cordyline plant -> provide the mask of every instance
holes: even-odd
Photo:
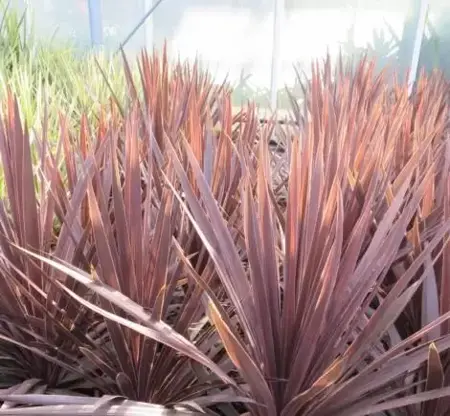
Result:
[[[252,147],[257,135],[255,111],[251,108],[236,117],[231,116],[230,95],[222,89],[207,93],[195,86],[207,83],[196,69],[180,65],[171,76],[164,74],[162,84],[143,86],[148,98],[157,89],[171,109],[162,111],[158,103],[147,102],[145,113],[136,103],[122,119],[117,112],[103,114],[95,130],[82,118],[79,138],[72,136],[66,119],[61,116],[61,138],[54,156],[44,135],[38,142],[39,157],[33,157],[27,130],[22,128],[17,104],[10,95],[7,115],[1,130],[3,163],[5,171],[7,195],[2,213],[2,258],[0,271],[4,287],[4,325],[0,334],[4,351],[5,394],[15,395],[8,405],[24,403],[18,395],[65,389],[58,403],[66,403],[70,412],[72,405],[90,405],[89,398],[74,400],[68,394],[118,394],[133,400],[170,405],[187,401],[192,405],[206,406],[220,401],[225,409],[228,396],[235,401],[246,400],[223,390],[227,385],[238,387],[228,374],[234,367],[224,352],[219,336],[207,319],[201,299],[203,290],[183,272],[185,252],[207,282],[215,275],[210,270],[202,274],[205,254],[198,245],[198,237],[166,182],[166,178],[174,179],[173,167],[164,148],[178,146],[180,159],[186,158],[183,148],[176,143],[189,140],[228,218],[232,218],[238,203],[238,187],[242,173],[240,158],[233,150],[231,138],[246,150]],[[76,282],[41,259],[24,256],[19,247],[33,252],[50,254],[64,263],[86,271],[95,270],[94,280]],[[148,82],[160,78],[158,70],[166,65],[144,56],[142,66]],[[93,298],[96,292],[105,293],[104,284],[116,291],[112,299]],[[29,395],[31,401],[57,405],[53,398],[35,399]],[[130,321],[130,317],[137,319],[140,325]]]
[[[180,159],[188,163],[183,147],[178,144],[187,141],[193,147],[196,159],[210,182],[224,214],[232,221],[238,202],[238,187],[241,177],[240,159],[233,150],[233,144],[228,138],[239,142],[241,147],[250,148],[256,138],[256,117],[252,107],[238,117],[232,117],[230,95],[223,87],[216,89],[207,77],[194,66],[179,64],[170,70],[165,52],[160,62],[157,54],[150,59],[144,52],[140,62],[143,101],[139,101],[138,90],[125,61],[125,69],[129,84],[131,107],[118,131],[111,128],[105,139],[109,144],[109,156],[104,158],[101,165],[94,168],[92,185],[88,190],[89,215],[95,243],[95,255],[92,263],[98,279],[142,307],[146,313],[171,325],[173,336],[181,334],[192,342],[190,349],[173,348],[175,344],[160,345],[161,339],[151,342],[148,338],[149,332],[138,334],[106,321],[111,339],[112,348],[92,357],[106,376],[116,381],[119,393],[131,399],[169,404],[192,400],[210,389],[236,383],[225,374],[234,368],[224,353],[217,334],[206,318],[201,300],[202,290],[190,279],[186,279],[179,257],[181,253],[189,257],[197,270],[209,282],[215,276],[209,271],[204,273],[205,251],[198,243],[199,239],[165,181],[173,177],[172,166],[167,149],[176,148]],[[213,370],[214,377],[192,364],[185,356],[195,359]],[[102,308],[120,316],[117,308],[131,312],[121,303],[110,310],[103,302]],[[202,399],[202,405],[218,401],[213,395]]]
[[[248,153],[247,165],[255,167],[255,159],[252,152],[261,135],[261,130],[256,115],[255,106],[251,104],[237,114],[232,115],[231,92],[226,83],[219,85],[214,84],[208,73],[200,70],[197,62],[193,65],[179,63],[175,65],[169,65],[166,47],[161,55],[155,53],[150,57],[144,50],[139,61],[140,85],[133,78],[127,60],[124,55],[124,63],[131,105],[137,113],[137,121],[135,127],[142,138],[149,136],[158,146],[148,147],[148,140],[140,140],[141,159],[146,161],[151,159],[160,169],[167,160],[167,146],[174,147],[187,169],[191,182],[194,174],[189,170],[188,163],[184,148],[180,144],[186,141],[190,144],[217,200],[230,223],[239,222],[239,214],[236,210],[239,204],[239,184],[242,177],[241,159]],[[187,255],[193,256],[194,266],[200,273],[205,266],[208,256],[196,233],[178,237]],[[157,193],[161,197],[163,183],[161,174],[151,183]],[[235,147],[239,148],[240,158],[235,153]]]
[[[420,247],[441,224],[443,214],[448,220],[448,150],[442,151],[435,162],[435,149],[443,145],[443,138],[448,128],[448,82],[436,71],[429,78],[423,75],[419,77],[414,95],[409,100],[406,88],[394,82],[388,101],[387,111],[391,112],[390,121],[391,131],[398,131],[399,138],[392,134],[383,136],[387,139],[395,138],[394,142],[385,144],[393,149],[395,162],[392,166],[391,180],[394,184],[400,171],[424,140],[430,143],[417,169],[422,172],[429,170],[433,172],[426,187],[424,197],[415,215],[411,221],[399,255],[389,271],[378,296],[384,297],[414,259],[420,252]],[[391,346],[403,339],[413,334],[438,317],[442,313],[448,312],[448,287],[446,266],[449,248],[445,247],[443,253],[421,287],[406,307],[393,328],[389,330]],[[348,68],[339,67],[332,78],[329,60],[324,67],[320,80],[323,89],[319,93],[318,105],[322,113],[324,109],[323,95],[327,94],[333,99],[336,112],[342,112],[349,103],[344,97],[350,92],[343,80],[354,79],[351,89],[352,99],[360,103],[360,112],[356,116],[357,126],[362,125],[372,105],[374,97],[382,93],[382,89],[375,88],[376,84],[373,74],[373,64],[368,66],[366,61],[361,62],[354,76]],[[449,401],[440,400],[438,405],[426,409],[426,414],[444,415],[449,411]],[[419,405],[405,407],[401,414],[422,414],[424,407]],[[363,159],[355,156],[353,169],[360,171]],[[441,355],[445,374],[447,366],[447,354]],[[313,94],[306,94],[309,99],[307,107],[311,110]],[[433,330],[433,335],[439,335],[447,325],[443,325],[440,329]],[[311,91],[314,87],[311,82],[304,89]]]
[[[406,88],[394,82],[389,98],[387,110],[391,113],[390,120],[391,131],[398,131],[399,138],[392,134],[383,136],[378,140],[395,138],[393,143],[385,142],[393,149],[395,162],[392,166],[391,180],[394,184],[400,171],[423,140],[430,143],[417,169],[422,172],[432,170],[423,199],[410,223],[399,253],[379,290],[377,297],[383,299],[420,252],[420,248],[441,225],[443,214],[448,221],[448,142],[445,142],[446,150],[440,153],[436,162],[434,149],[443,145],[442,140],[447,131],[448,110],[447,106],[449,89],[448,82],[437,72],[428,77],[420,75],[414,95],[409,100]],[[429,268],[428,275],[423,284],[412,298],[389,332],[389,337],[383,341],[393,346],[419,330],[448,311],[448,246],[444,246],[442,255],[438,260],[434,268]],[[362,61],[354,74],[350,69],[339,66],[333,75],[329,60],[325,64],[319,81],[322,88],[319,92],[318,104],[320,113],[324,111],[325,94],[332,98],[335,111],[339,113],[345,110],[348,105],[348,80],[352,80],[351,93],[352,99],[360,103],[360,109],[355,119],[358,126],[364,125],[364,120],[373,104],[373,98],[384,92],[377,85],[376,79],[373,75],[373,63],[369,66],[367,61]],[[401,414],[411,415],[430,414],[437,416],[447,414],[450,404],[446,398],[432,404],[419,404],[408,406],[398,411]],[[446,378],[448,354],[444,353],[440,356],[442,363],[436,363],[437,377],[437,388],[447,384]],[[305,85],[308,109],[312,110],[314,94],[310,92],[315,86],[310,82]],[[353,157],[353,167],[354,171],[360,171],[365,162],[361,157]],[[447,323],[432,331],[432,336],[439,336],[446,333]],[[420,391],[413,383],[409,393]],[[421,376],[425,377],[427,369],[423,367]],[[302,116],[297,105],[295,114]]]
[[[238,369],[258,405],[248,405],[252,413],[272,415],[365,415],[395,409],[425,401],[420,414],[435,414],[437,399],[450,393],[443,378],[439,354],[450,347],[450,338],[447,333],[434,335],[441,324],[449,319],[449,313],[438,316],[409,336],[394,343],[389,336],[397,319],[428,277],[441,251],[450,223],[441,215],[436,226],[420,234],[415,254],[383,296],[378,295],[393,264],[414,251],[412,247],[404,244],[409,225],[429,194],[435,177],[448,176],[444,142],[436,144],[442,123],[402,128],[414,106],[406,100],[391,103],[390,91],[378,81],[373,84],[383,91],[372,95],[369,78],[362,86],[349,77],[337,106],[329,90],[322,90],[319,72],[313,71],[310,104],[302,126],[292,145],[289,174],[286,216],[280,215],[271,193],[272,183],[267,143],[261,146],[255,197],[253,193],[253,178],[249,175],[242,183],[243,241],[237,244],[223,217],[188,144],[184,146],[190,155],[190,167],[194,170],[200,195],[195,194],[181,163],[173,151],[175,168],[182,184],[189,215],[211,256],[239,323],[239,331],[201,277],[191,270],[192,276],[208,292],[210,315],[232,360]],[[399,167],[396,150],[406,142],[408,134],[413,146],[405,151],[404,165]],[[366,84],[368,88],[356,97],[350,93]],[[242,263],[242,252],[246,253],[247,261]]]
[[[83,180],[74,186],[70,195],[59,171],[61,148],[55,156],[49,149],[44,121],[44,130],[42,136],[36,140],[37,164],[32,164],[33,157],[28,131],[22,127],[17,102],[10,93],[8,100],[8,112],[0,126],[0,147],[7,197],[0,202],[1,294],[0,309],[1,387],[11,387],[22,382],[27,383],[19,391],[43,391],[47,388],[68,389],[72,390],[95,389],[95,368],[84,366],[78,347],[82,345],[95,345],[102,342],[102,332],[96,334],[93,314],[70,301],[67,296],[61,296],[61,292],[44,275],[54,276],[55,271],[44,264],[37,264],[17,251],[10,243],[40,252],[50,252],[62,259],[83,269],[88,269],[88,234],[79,223],[78,218],[87,181]],[[66,221],[56,234],[57,223]],[[87,291],[79,286],[82,295]]]
[[[448,141],[445,141],[445,150],[438,161],[438,168],[431,167],[432,151],[430,147],[423,159],[423,164],[420,169],[430,168],[433,173],[427,186],[424,199],[410,225],[405,243],[406,249],[393,265],[380,296],[384,295],[419,254],[423,241],[428,239],[430,234],[440,227],[440,220],[449,220],[449,152]],[[391,331],[392,339],[392,345],[414,333],[440,316],[450,311],[449,296],[449,277],[448,273],[449,247],[445,245],[441,256],[433,268],[430,268],[422,286],[409,303]],[[447,104],[449,89],[448,83],[438,73],[429,78],[422,76],[419,80],[416,93],[413,98],[414,109],[411,127],[414,131],[420,131],[415,137],[423,137],[423,133],[429,133],[431,124],[439,128],[438,135],[434,138],[432,147],[441,146],[444,133],[448,135],[448,125]],[[450,407],[450,401],[446,396],[427,405],[413,405],[406,407],[401,414],[410,415],[430,414],[436,416],[442,416],[448,414]],[[447,351],[438,357],[433,357],[436,374],[433,381],[434,387],[448,386],[448,371],[449,355]],[[428,338],[439,337],[449,334],[447,322],[432,331]],[[424,377],[427,370],[423,369]]]

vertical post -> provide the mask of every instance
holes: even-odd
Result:
[[[103,43],[103,34],[101,6],[101,0],[88,0],[90,33],[92,47],[96,48],[100,47]]]
[[[281,34],[284,18],[285,0],[273,0],[274,2],[273,34],[272,60],[271,71],[271,95],[270,100],[271,108],[274,112],[277,108],[278,97],[279,79],[282,67],[281,44]]]
[[[420,9],[416,28],[415,35],[413,50],[412,55],[411,65],[408,78],[408,94],[411,95],[413,88],[417,75],[419,61],[422,42],[425,29],[426,21],[428,10],[429,4],[429,0],[420,0]]]
[[[152,50],[154,45],[154,33],[153,12],[147,19],[144,24],[145,42],[145,48],[148,50]],[[148,13],[153,7],[153,0],[143,0],[144,2],[144,14]]]

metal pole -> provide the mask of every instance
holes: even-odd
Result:
[[[92,47],[96,48],[101,46],[103,43],[103,34],[101,4],[101,0],[88,0],[89,16],[90,31],[91,43]]]
[[[413,88],[417,75],[419,61],[422,42],[425,29],[427,15],[429,4],[429,0],[420,0],[420,8],[415,37],[413,49],[411,65],[408,80],[408,94],[411,95]]]
[[[120,47],[116,50],[116,54],[120,52],[120,51],[129,41],[139,29],[147,20],[156,9],[164,0],[156,0],[156,1],[144,15],[137,24],[120,45]]]
[[[282,67],[281,44],[281,35],[282,25],[284,18],[285,0],[273,0],[274,2],[273,36],[272,58],[271,73],[271,89],[270,91],[271,95],[270,100],[271,108],[274,112],[277,108],[278,97],[279,79]]]

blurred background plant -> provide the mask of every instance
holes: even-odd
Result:
[[[72,43],[51,40],[43,41],[37,38],[32,24],[33,19],[25,19],[26,12],[20,13],[5,0],[0,0],[0,13],[2,17],[0,24],[0,100],[6,97],[8,87],[18,97],[20,110],[24,119],[32,129],[40,126],[46,103],[69,115],[69,123],[79,122],[82,113],[89,119],[96,116],[99,109],[109,101],[112,89],[119,100],[123,100],[125,96],[125,79],[120,60],[101,52],[80,52]],[[59,114],[53,110],[49,115],[49,136],[55,138],[58,133]]]
[[[341,44],[341,49],[344,57],[353,57],[357,61],[361,56],[366,55],[370,58],[376,60],[376,70],[386,69],[395,70],[399,73],[406,73],[410,63],[410,47],[415,34],[414,15],[408,14],[403,25],[402,34],[397,33],[388,21],[384,20],[384,29],[374,30],[371,42],[361,46],[356,46],[355,25],[349,27],[346,41]],[[419,67],[429,73],[434,70],[439,69],[448,77],[450,73],[450,57],[448,53],[450,46],[450,30],[448,13],[442,13],[433,21],[428,13],[420,53]]]
[[[238,108],[247,103],[250,96],[252,101],[261,109],[266,109],[270,107],[270,92],[269,88],[256,87],[252,82],[252,74],[249,74],[242,71],[238,81],[233,84],[232,101],[234,107]],[[278,94],[277,109],[283,113],[289,110],[291,105],[291,97],[301,100],[303,97],[303,91],[297,78],[296,78],[293,86],[285,86],[282,88],[278,89]]]
[[[438,68],[448,77],[450,74],[450,57],[448,51],[450,47],[450,30],[448,14],[442,14],[434,25],[428,18],[425,36],[422,42],[420,64],[428,71]]]

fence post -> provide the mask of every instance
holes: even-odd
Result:
[[[282,67],[281,44],[281,34],[284,18],[285,0],[273,0],[274,2],[273,36],[272,56],[271,75],[271,81],[270,100],[271,110],[275,111],[277,107],[278,95],[279,79]]]
[[[411,63],[408,79],[408,94],[411,95],[416,80],[420,55],[421,47],[425,29],[428,10],[429,4],[429,0],[420,0],[420,8],[418,17],[412,54]]]
[[[101,4],[101,0],[88,0],[90,33],[92,47],[96,48],[100,47],[103,43],[103,28],[102,19]]]

